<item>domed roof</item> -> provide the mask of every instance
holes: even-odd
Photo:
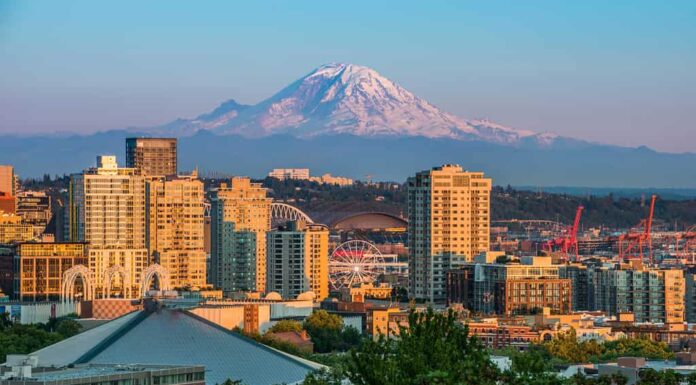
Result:
[[[303,293],[302,292],[299,296],[298,294],[297,300],[309,301],[309,300],[313,301],[316,297],[316,294],[312,291],[307,291]]]

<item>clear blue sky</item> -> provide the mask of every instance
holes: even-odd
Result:
[[[696,151],[696,1],[373,1],[218,1],[0,1],[0,133],[83,132],[165,123],[178,117],[191,117],[209,110],[230,97],[242,103],[256,103],[321,64],[334,61],[349,62],[369,66],[444,109],[465,117],[483,117],[514,127],[624,145],[644,145],[665,151]]]

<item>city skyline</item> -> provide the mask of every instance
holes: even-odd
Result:
[[[338,61],[369,65],[444,110],[468,118],[487,118],[510,127],[626,146],[644,146],[670,152],[693,152],[693,126],[687,113],[694,101],[693,48],[694,27],[690,20],[696,7],[687,1],[667,4],[618,2],[601,5],[602,12],[594,12],[599,4],[590,2],[558,4],[527,3],[405,4],[397,10],[385,4],[371,4],[367,13],[363,4],[344,7],[273,3],[236,5],[209,2],[209,7],[156,3],[143,4],[134,12],[107,4],[44,2],[29,3],[5,2],[0,7],[5,16],[0,21],[0,55],[8,59],[0,61],[5,91],[0,96],[5,108],[0,111],[0,134],[76,132],[84,133],[135,126],[147,127],[165,123],[179,117],[190,118],[230,98],[246,104],[255,103],[321,64]],[[387,40],[391,49],[382,49]]]

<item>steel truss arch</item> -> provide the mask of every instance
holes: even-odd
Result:
[[[103,297],[108,299],[111,295],[112,281],[117,275],[121,277],[122,281],[122,285],[123,293],[124,298],[131,298],[133,289],[132,287],[131,276],[125,268],[121,266],[114,265],[109,267],[104,270],[103,275],[103,280],[104,288]]]
[[[163,291],[170,290],[170,286],[169,275],[166,269],[162,266],[158,264],[152,264],[146,268],[143,272],[141,277],[141,281],[140,294],[141,298],[146,296],[148,290],[154,278],[157,277],[159,284],[158,290]]]
[[[308,215],[296,207],[288,204],[277,202],[273,202],[271,205],[271,224],[274,229],[285,222],[293,220],[296,221],[303,221],[307,224],[313,224],[314,222]]]
[[[95,298],[95,290],[93,282],[93,275],[90,269],[83,265],[75,265],[64,272],[61,290],[61,297],[63,302],[73,301],[75,293],[75,283],[77,278],[81,278],[83,283],[83,300],[91,300]]]

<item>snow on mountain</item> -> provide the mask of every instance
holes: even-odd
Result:
[[[352,64],[333,63],[321,66],[269,98],[253,106],[240,105],[233,100],[225,102],[213,111],[190,120],[179,120],[158,128],[163,129],[173,129],[179,134],[204,129],[219,134],[236,134],[248,137],[262,137],[277,134],[287,134],[298,137],[310,137],[333,134],[350,134],[358,136],[421,136],[431,138],[450,138],[462,140],[481,140],[498,143],[515,144],[524,139],[531,139],[541,144],[548,144],[556,138],[550,134],[542,134],[505,127],[486,120],[467,120],[443,111],[369,68]]]

